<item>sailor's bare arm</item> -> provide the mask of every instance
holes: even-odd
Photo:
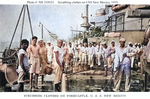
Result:
[[[28,59],[30,59],[31,49],[30,51],[31,47],[30,49],[31,46],[29,46],[27,50],[28,55]]]

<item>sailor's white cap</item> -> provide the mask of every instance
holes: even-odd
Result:
[[[125,38],[122,38],[118,41],[126,41],[126,39]]]
[[[49,41],[47,41],[47,44],[51,42]]]
[[[128,42],[128,44],[132,44],[132,42]]]
[[[38,40],[41,41],[45,41],[42,39]]]
[[[114,42],[115,43],[114,39],[113,41],[112,39],[111,43]]]
[[[89,44],[94,44],[91,42],[89,42]]]

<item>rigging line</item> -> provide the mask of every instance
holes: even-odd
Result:
[[[43,26],[51,35],[51,32],[43,25]]]
[[[10,55],[11,56],[5,57],[0,57],[0,59],[8,59],[14,56],[19,50],[18,48],[17,50]]]
[[[48,31],[50,36],[55,39],[52,35],[52,33],[43,25],[44,28]]]
[[[31,21],[29,9],[27,4],[26,7],[27,5],[27,11],[29,20],[31,32],[32,37],[33,35],[33,33]]]
[[[25,16],[26,6],[24,6],[23,18],[22,23],[21,33],[20,38],[20,46],[21,48],[21,43],[23,32],[24,22]]]
[[[8,49],[10,49],[11,45],[15,35],[19,22],[24,8],[24,4],[23,6],[20,13],[16,26],[11,40],[10,44]]]

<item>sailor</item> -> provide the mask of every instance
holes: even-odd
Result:
[[[115,53],[114,68],[115,72],[116,71],[114,75],[114,86],[113,90],[118,92],[120,87],[121,80],[123,72],[124,71],[126,77],[125,84],[125,91],[129,91],[130,85],[130,74],[131,70],[130,69],[131,65],[130,56],[132,56],[136,54],[132,52],[131,53],[128,47],[126,45],[125,47],[125,42],[126,42],[125,38],[122,38],[119,40],[120,46],[117,47]]]
[[[92,46],[94,50],[93,60],[93,64],[94,66],[97,62],[97,59],[96,55],[97,53],[97,49],[96,44],[92,44],[94,45]]]
[[[30,88],[31,90],[33,86],[32,85],[33,74],[35,74],[35,88],[38,88],[38,76],[40,72],[40,53],[39,52],[40,48],[36,43],[38,38],[35,36],[33,36],[32,39],[32,43],[28,48],[28,59],[29,59],[31,64],[30,71]]]
[[[108,66],[110,65],[109,61],[111,53],[110,47],[107,46],[106,42],[103,42],[102,45],[103,46],[102,49],[102,54],[104,62],[104,66],[105,70],[104,76],[108,76],[107,75]]]
[[[63,63],[62,65],[63,61],[63,55],[64,57],[63,52],[63,47],[62,49],[63,40],[59,39],[58,41],[57,39],[57,45],[58,46],[54,47],[54,52],[55,66],[55,77],[54,81],[55,91],[56,91],[60,92],[61,90],[60,86],[62,77],[63,69]]]
[[[88,65],[90,65],[90,68],[93,68],[94,64],[94,58],[95,50],[93,46],[92,48],[92,43],[90,41],[89,46],[87,51],[88,59]]]
[[[143,77],[144,68],[144,64],[148,63],[146,61],[146,57],[144,55],[144,51],[146,48],[147,47],[143,44],[140,50],[140,65],[141,73],[140,77]]]
[[[29,43],[29,41],[25,39],[24,38],[21,42],[21,49],[19,51],[18,56],[19,62],[19,66],[17,70],[18,74],[19,72],[18,81],[18,86],[17,91],[22,91],[23,93],[23,87],[25,86],[23,86],[26,74],[28,77],[29,71],[29,64],[27,56],[27,52],[26,51],[28,47]]]
[[[71,42],[69,42],[69,46],[66,48],[66,52],[65,57],[66,55],[65,66],[66,68],[71,67],[70,62],[70,61],[73,57],[74,50],[73,49]]]
[[[79,64],[81,64],[82,60],[82,55],[83,47],[82,43],[80,43],[79,50]]]
[[[69,42],[68,51],[69,56],[73,55],[71,56],[73,56],[74,50],[72,46],[71,42]]]
[[[63,42],[63,44],[61,48],[63,49],[63,64],[62,62],[64,70],[63,71],[67,72],[67,68],[68,64],[67,66],[68,62],[67,57],[68,53],[68,49],[67,44],[66,42]]]
[[[87,47],[87,43],[84,43],[84,47],[82,49],[82,64],[87,65],[87,57],[88,59],[87,54],[88,48]]]
[[[139,42],[137,45],[136,51],[137,50],[136,58],[137,62],[137,65],[139,65],[141,53],[140,54],[141,48],[141,44]]]
[[[47,52],[48,62],[51,63],[52,63],[53,57],[53,52],[54,48],[51,44],[49,40],[47,43],[48,47],[47,45]]]
[[[113,71],[114,65],[113,67],[114,63],[115,53],[115,43],[112,39],[111,43],[111,47],[110,48],[111,52],[110,63],[111,67],[110,65],[111,69],[111,72],[113,76]]]
[[[130,51],[134,51],[137,52],[135,48],[133,46],[132,41],[131,43],[130,41],[128,46]],[[132,56],[131,59],[131,69],[132,67],[133,69],[134,65],[135,56]]]
[[[39,54],[40,52],[40,62],[42,66],[41,70],[39,75],[42,76],[42,85],[43,83],[45,74],[47,73],[45,73],[47,66],[48,62],[47,53],[47,49],[45,45],[45,42],[43,40],[39,40],[41,41],[38,41],[38,43],[40,47]]]
[[[97,42],[96,51],[97,63],[99,67],[101,64],[101,59],[100,61],[101,57],[102,52],[101,54],[102,48],[101,44],[100,46],[100,41]]]
[[[64,55],[63,58],[64,62],[63,60],[63,67],[65,65],[66,55],[65,56],[66,52],[66,43],[64,41],[62,47]]]
[[[145,74],[145,76],[148,72],[149,74],[150,61],[150,39],[147,40],[149,41],[147,45],[147,46],[144,47],[143,56],[142,54],[143,58],[142,56],[144,63],[143,62],[144,65],[144,70],[146,71]]]
[[[75,62],[78,62],[79,56],[79,51],[78,44],[75,44],[74,51],[75,58]]]

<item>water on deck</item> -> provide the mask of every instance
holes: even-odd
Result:
[[[66,87],[65,87],[67,92],[101,92],[101,91],[105,86],[111,77],[112,75],[108,75],[107,77],[103,77],[103,75],[104,71],[100,70],[96,71],[97,73],[95,75],[91,75],[90,72],[94,72],[94,70],[87,70],[89,71],[84,71],[80,73],[79,73],[69,76],[66,77]],[[29,90],[29,83],[25,84],[24,87],[24,92],[54,92],[54,88],[53,83],[55,76],[55,74],[50,74],[52,75],[46,75],[44,79],[44,83],[42,85],[41,80],[41,76],[39,76],[38,81],[38,89],[35,89]],[[138,71],[133,71],[132,69],[131,74],[131,81],[130,92],[139,92],[143,91],[144,85],[144,76],[141,80],[140,76],[140,72]],[[8,83],[5,87],[0,87],[0,92],[15,92],[17,87],[17,84],[12,86],[11,87]],[[113,80],[111,80],[111,81],[108,85],[105,90],[105,92],[113,92],[112,87],[113,89]],[[124,91],[125,80],[122,80],[120,90],[121,91],[125,92]],[[150,88],[150,84],[148,84],[149,89]],[[110,72],[108,73],[110,74]]]

